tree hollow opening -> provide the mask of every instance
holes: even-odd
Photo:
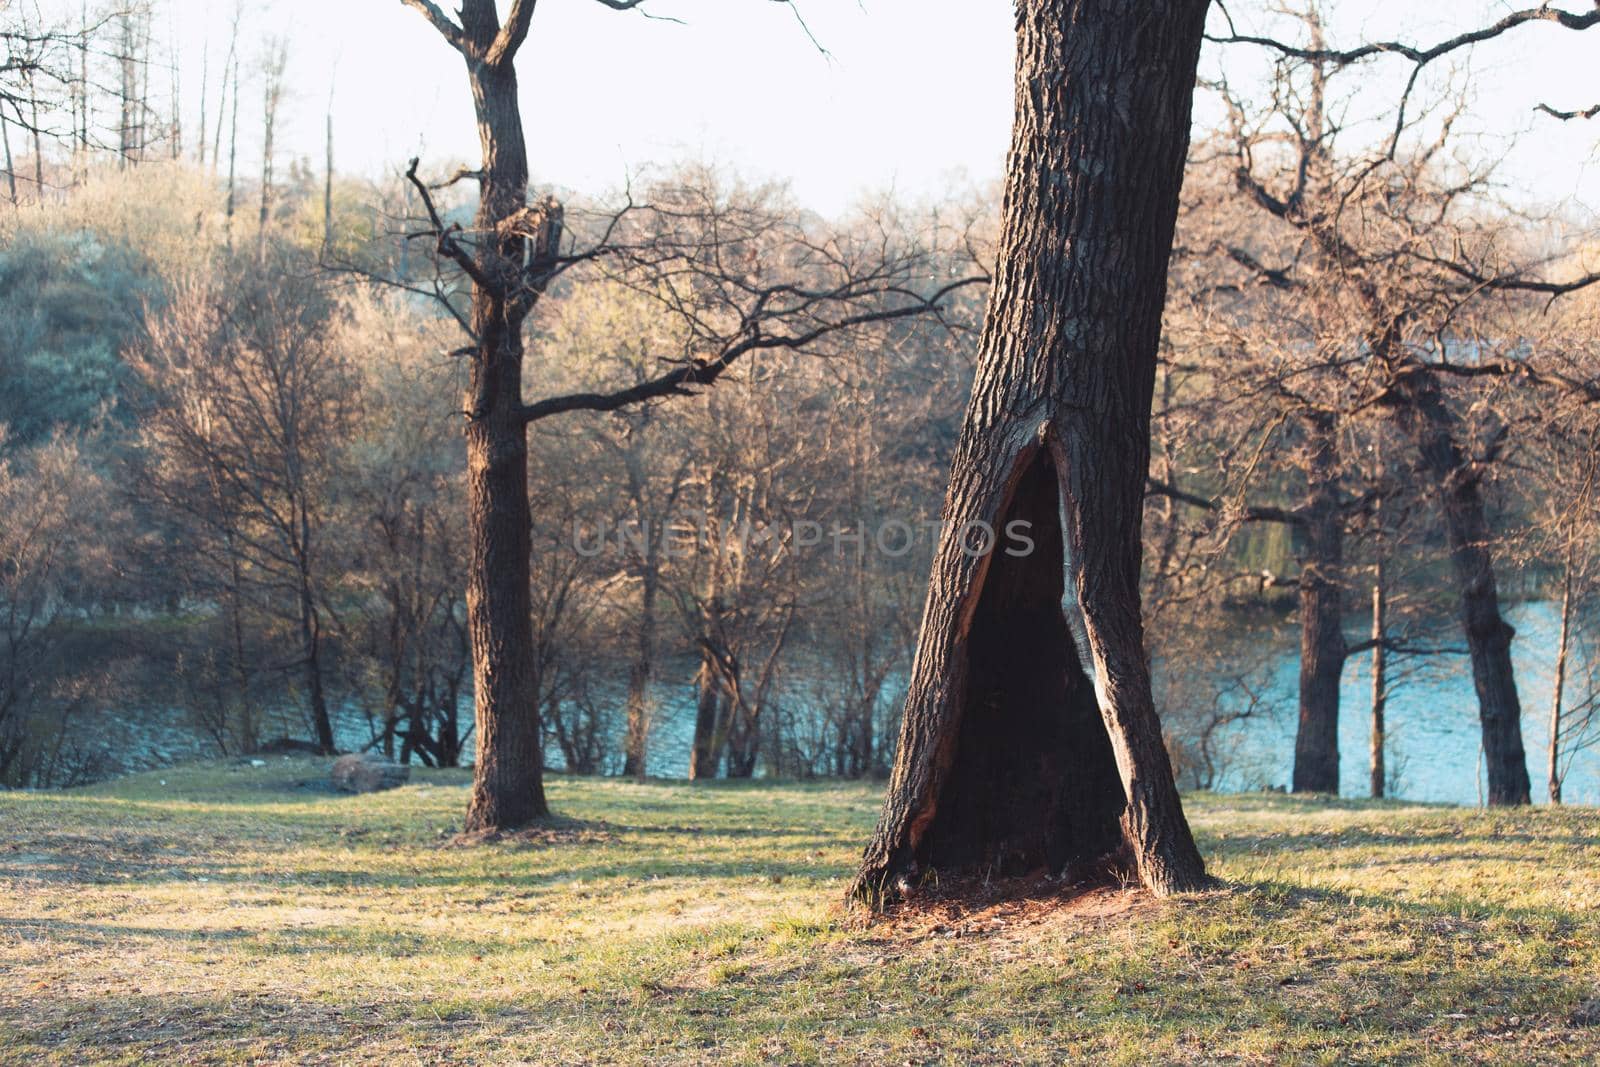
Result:
[[[998,537],[968,632],[966,682],[955,749],[936,804],[936,815],[919,844],[921,867],[1007,877],[1043,873],[1078,877],[1121,849],[1125,797],[1092,684],[1081,665],[1064,613],[1063,594],[1066,570],[1057,472],[1047,447],[1039,447],[1019,479],[996,532]],[[1006,530],[1025,521],[1033,550],[1023,555],[1008,554]]]

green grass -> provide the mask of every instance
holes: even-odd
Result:
[[[550,793],[565,818],[543,839],[460,846],[451,841],[466,799],[462,772],[418,772],[409,787],[369,797],[338,797],[298,783],[322,778],[323,764],[274,759],[264,768],[207,765],[147,774],[63,794],[0,794],[0,1060],[7,1062],[839,1062],[884,1063],[1501,1061],[1596,1062],[1600,1028],[1574,1025],[1574,1008],[1600,994],[1600,814],[1593,809],[1491,813],[1418,805],[1324,802],[1268,795],[1194,795],[1185,802],[1222,891],[1169,901],[1103,893],[1070,907],[1011,904],[868,924],[839,906],[853,862],[876,815],[879,786],[829,783],[696,786],[556,778]]]

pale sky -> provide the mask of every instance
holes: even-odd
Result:
[[[648,9],[683,24],[612,11],[591,0],[542,0],[518,65],[534,180],[596,193],[619,186],[631,171],[685,157],[714,161],[753,179],[788,178],[800,200],[824,212],[840,211],[861,195],[892,187],[913,198],[937,193],[946,186],[990,181],[1000,174],[1011,123],[1013,15],[1009,0],[797,0],[806,22],[831,55],[820,55],[787,6],[765,0],[653,0]],[[339,169],[377,174],[421,153],[426,171],[476,157],[476,138],[461,63],[421,16],[394,0],[270,0],[245,5],[246,55],[268,34],[289,38],[292,93],[279,136],[285,152],[321,159],[324,106],[332,79]],[[1506,157],[1502,178],[1540,203],[1571,199],[1600,209],[1599,120],[1562,124],[1530,110],[1541,100],[1569,109],[1600,103],[1600,28],[1581,34],[1536,24],[1478,48],[1470,60],[1475,101],[1470,125],[1498,136],[1476,150]],[[1326,0],[1332,45],[1345,46],[1380,37],[1432,42],[1534,1]],[[209,47],[211,78],[217,78],[234,4],[228,0],[163,0],[179,41],[186,115],[191,123],[197,110],[202,58]],[[1246,46],[1208,47],[1204,70],[1226,68],[1237,83],[1261,68],[1259,51]],[[246,85],[241,116],[241,152],[256,155],[260,89]],[[1403,64],[1385,59],[1368,80],[1375,95],[1394,91]],[[1234,0],[1229,6],[1241,28],[1261,24],[1267,0]],[[1509,152],[1499,134],[1525,131]],[[1215,115],[1202,101],[1198,122]],[[39,0],[46,10],[67,0]]]

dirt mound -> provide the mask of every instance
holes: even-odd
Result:
[[[1160,907],[1158,900],[1140,886],[1108,879],[1072,883],[1042,875],[1000,880],[971,878],[930,883],[864,921],[874,933],[896,940],[1008,936],[1021,936],[1047,925],[1096,926],[1129,918]]]
[[[443,842],[442,848],[467,848],[495,845],[506,847],[539,848],[579,844],[599,844],[608,843],[616,839],[616,835],[607,823],[552,817],[531,826],[513,831],[494,830],[459,833]]]

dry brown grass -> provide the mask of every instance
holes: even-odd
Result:
[[[153,1062],[527,1063],[1574,1062],[1600,1061],[1600,1027],[1584,1024],[1586,1003],[1600,994],[1600,815],[1591,810],[1484,813],[1451,808],[1200,795],[1186,801],[1221,890],[1164,902],[1109,887],[950,886],[876,922],[840,907],[847,879],[876,812],[875,786],[831,783],[698,786],[556,779],[551,794],[565,818],[535,832],[467,843],[454,836],[466,792],[460,772],[423,772],[406,788],[371,797],[337,797],[316,788],[320,767],[277,760],[265,769],[215,765],[166,771],[67,794],[0,794],[0,1060],[9,1063]]]

